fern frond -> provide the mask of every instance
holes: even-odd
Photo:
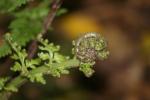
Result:
[[[14,14],[16,18],[10,23],[9,27],[12,39],[14,41],[19,45],[23,46],[32,39],[34,39],[37,35],[42,29],[43,19],[47,16],[49,9],[47,4],[45,7],[41,6],[39,6],[35,8],[29,9],[29,8],[16,13],[14,13]],[[8,44],[4,40],[4,42],[0,47],[0,58],[12,52],[11,51],[11,50]]]
[[[3,12],[9,12],[14,10],[18,7],[19,7],[24,4],[25,4],[29,1],[31,0],[1,0],[0,3],[0,11]]]
[[[10,47],[8,43],[6,42],[4,42],[0,47],[0,58],[5,56],[11,53],[12,52]]]

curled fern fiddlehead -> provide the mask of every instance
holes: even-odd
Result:
[[[80,38],[75,41],[74,42],[74,47],[75,45],[74,52],[74,53],[78,59],[82,62],[92,62],[96,60],[96,58],[98,58],[102,60],[107,58],[107,57],[109,53],[106,49],[107,49],[107,43],[104,38],[97,33],[88,33],[86,34]]]
[[[73,42],[74,47],[73,52],[74,53],[76,58],[79,60],[80,60],[81,64],[80,70],[84,72],[85,73],[89,73],[85,75],[88,76],[93,75],[91,74],[95,71],[90,68],[94,65],[96,59],[98,58],[98,59],[102,60],[107,58],[109,54],[109,51],[107,49],[107,43],[106,41],[100,34],[96,33],[86,33],[86,34]]]

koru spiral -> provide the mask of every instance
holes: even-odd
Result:
[[[76,58],[80,60],[81,62],[86,63],[94,62],[97,58],[102,59],[100,60],[106,59],[109,54],[109,51],[107,49],[107,44],[106,40],[98,33],[92,32],[91,33],[87,33],[82,36],[73,42],[74,47],[73,52],[75,54]]]

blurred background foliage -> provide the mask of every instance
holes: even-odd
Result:
[[[97,32],[103,35],[107,39],[110,52],[110,56],[108,60],[101,62],[97,61],[95,68],[96,72],[91,78],[87,78],[81,73],[75,70],[72,70],[72,74],[65,76],[65,75],[58,79],[56,78],[46,77],[48,81],[46,85],[42,85],[38,84],[28,83],[21,87],[20,92],[16,93],[10,100],[150,100],[150,12],[150,0],[64,0],[62,7],[68,9],[67,13],[62,16],[56,18],[53,24],[53,31],[47,34],[47,38],[51,41],[62,45],[62,53],[69,55],[71,54],[71,44],[72,40],[78,37],[82,34],[86,32]],[[7,30],[7,26],[11,20],[8,16],[4,15],[0,15],[0,44],[2,44],[2,37]],[[1,58],[0,63],[0,76],[3,76],[11,74],[8,65],[12,63],[8,61],[7,65],[2,63],[9,58]],[[31,6],[35,6],[32,3]]]

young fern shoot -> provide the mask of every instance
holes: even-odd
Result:
[[[79,70],[83,72],[87,77],[89,77],[93,74],[94,70],[92,68],[95,63],[95,60],[98,58],[102,60],[107,58],[109,54],[107,50],[107,44],[103,37],[102,37],[97,33],[87,33],[76,40],[72,42],[74,47],[73,49],[73,53],[74,57],[73,58],[63,55],[59,53],[60,47],[60,46],[54,44],[49,42],[47,39],[43,39],[41,35],[38,38],[39,46],[39,51],[37,54],[37,58],[32,59],[28,59],[28,55],[25,49],[20,46],[16,43],[12,41],[11,36],[9,33],[6,36],[6,40],[10,45],[14,52],[11,58],[15,60],[14,66],[10,68],[13,72],[17,72],[21,73],[14,79],[10,81],[7,77],[0,79],[0,91],[3,92],[9,92],[9,93],[13,92],[17,92],[19,87],[25,83],[27,81],[34,82],[38,82],[46,85],[46,81],[43,76],[46,74],[55,77],[59,77],[63,74],[69,74],[69,70],[70,68],[79,67]],[[0,94],[1,98],[2,94]]]
[[[84,72],[84,74],[88,77],[89,77],[93,74],[94,70],[92,68],[95,63],[95,61],[97,58],[101,60],[103,60],[107,58],[109,54],[109,51],[107,49],[107,43],[105,39],[101,36],[100,35],[100,34],[93,32],[89,33],[87,33],[75,41],[73,41],[74,48],[73,51],[74,54],[77,59],[80,60],[80,65],[79,70],[83,72]]]

